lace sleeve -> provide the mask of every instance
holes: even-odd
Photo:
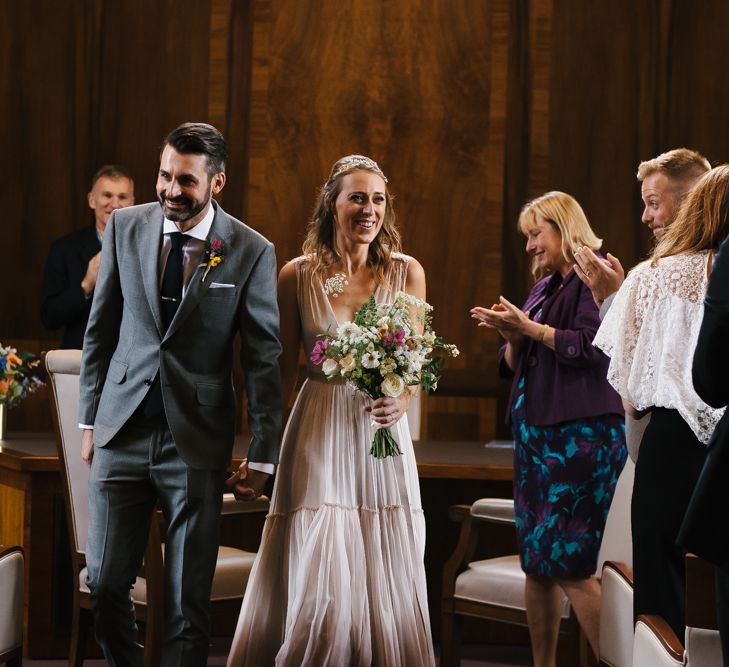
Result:
[[[711,408],[702,401],[694,391],[691,376],[692,359],[702,317],[703,299],[706,289],[706,253],[663,258],[654,268],[646,261],[631,271],[615,298],[594,340],[594,344],[610,357],[607,379],[620,395],[640,410],[655,406],[677,409],[701,441],[707,442],[723,411]]]

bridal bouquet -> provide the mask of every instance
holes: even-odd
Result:
[[[40,369],[40,362],[33,353],[18,353],[15,348],[0,346],[0,403],[10,408],[35,391],[44,384],[39,377]]]
[[[315,344],[310,356],[312,362],[321,366],[328,379],[340,376],[345,378],[352,387],[373,399],[401,396],[407,387],[420,386],[427,393],[436,389],[444,364],[444,356],[456,357],[459,352],[455,345],[445,344],[431,329],[431,306],[425,302],[399,291],[392,304],[377,305],[373,295],[357,312],[353,322],[347,322],[338,327],[336,335],[322,334]],[[389,427],[376,430],[370,454],[377,459],[401,454]],[[412,315],[421,326],[416,330]]]

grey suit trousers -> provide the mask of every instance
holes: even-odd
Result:
[[[92,597],[97,639],[110,666],[143,665],[143,652],[137,641],[137,631],[130,591],[142,562],[152,516],[158,501],[168,523],[164,577],[165,631],[162,664],[176,667],[186,665],[200,667],[206,665],[210,633],[209,602],[219,540],[219,524],[225,472],[190,468],[179,456],[164,416],[149,421],[133,417],[106,447],[95,448],[89,483],[89,530],[87,550],[88,582]]]

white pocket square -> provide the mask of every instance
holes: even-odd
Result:
[[[236,286],[237,285],[227,283],[211,282],[210,285],[210,289],[223,288],[235,288]]]

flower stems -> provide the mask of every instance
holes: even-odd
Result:
[[[377,429],[374,435],[372,447],[370,453],[374,458],[383,459],[390,456],[397,456],[402,454],[396,441],[393,436],[389,427]]]

